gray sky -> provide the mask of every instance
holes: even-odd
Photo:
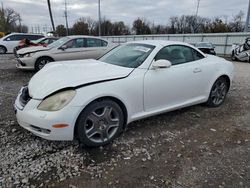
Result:
[[[138,17],[144,17],[148,20],[157,24],[167,24],[170,16],[180,16],[184,14],[195,14],[197,4],[197,0],[101,0],[101,14],[112,21],[122,21],[131,26],[133,21]],[[50,22],[47,5],[47,0],[2,0],[4,7],[10,7],[17,11],[21,16],[24,24],[30,26],[39,25],[41,26],[46,24],[50,27]],[[224,16],[230,19],[241,10],[246,14],[249,0],[227,0],[225,3],[225,0],[200,0],[200,6],[198,15],[213,18],[217,16]],[[98,0],[67,0],[68,4],[69,24],[70,27],[79,17],[90,17],[97,20]],[[64,0],[51,0],[51,3],[55,25],[65,24],[64,16]]]

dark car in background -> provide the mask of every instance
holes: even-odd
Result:
[[[215,48],[215,46],[210,42],[200,42],[196,43],[193,45],[204,53],[214,55],[216,55]]]

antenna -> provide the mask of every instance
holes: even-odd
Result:
[[[68,21],[68,15],[67,8],[67,4],[66,0],[65,1],[65,9],[64,14],[66,25],[66,33],[67,37],[69,34]]]

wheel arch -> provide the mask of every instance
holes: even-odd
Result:
[[[228,86],[228,91],[230,89],[231,85],[231,81],[229,76],[225,74],[224,74],[220,76],[216,79],[216,80],[220,78],[224,78],[227,82]]]
[[[39,69],[37,67],[37,65],[40,59],[45,58],[47,58],[51,60],[51,62],[52,62],[56,61],[51,57],[46,55],[45,55],[38,57],[35,61],[34,65],[34,69],[37,71],[39,71]]]
[[[74,125],[74,138],[77,138],[77,125],[76,127],[78,120],[79,122],[79,118],[82,112],[90,105],[94,102],[104,100],[111,100],[115,102],[121,107],[124,117],[124,123],[123,128],[124,130],[127,124],[128,118],[128,113],[127,109],[125,105],[121,100],[116,97],[110,96],[102,96],[104,97],[100,97],[93,100],[86,105],[81,111],[78,115]]]
[[[35,65],[38,61],[39,60],[43,58],[48,58],[52,60],[53,61],[55,61],[53,58],[47,55],[43,55],[43,56],[38,57],[35,62]]]
[[[231,81],[230,76],[229,76],[226,74],[219,74],[219,77],[218,75],[214,77],[213,76],[213,80],[212,78],[211,80],[207,88],[206,87],[206,92],[207,98],[207,100],[209,96],[212,88],[214,84],[216,81],[217,80],[222,77],[226,79],[227,82],[229,87],[228,88],[228,92],[231,86]]]

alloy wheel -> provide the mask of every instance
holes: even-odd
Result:
[[[216,105],[220,105],[224,100],[226,96],[227,92],[227,87],[226,83],[221,80],[218,80],[214,85],[211,92],[211,98],[212,102]]]
[[[6,49],[4,47],[0,47],[0,54],[5,54],[6,53]]]
[[[39,62],[38,67],[40,71],[46,64],[50,62],[51,61],[47,59],[43,59]]]
[[[102,106],[104,107],[99,107],[94,109],[94,110],[89,113],[84,123],[84,127],[85,133],[87,137],[91,142],[98,143],[103,143],[109,141],[116,133],[119,128],[120,123],[120,119],[119,114],[112,106]]]

